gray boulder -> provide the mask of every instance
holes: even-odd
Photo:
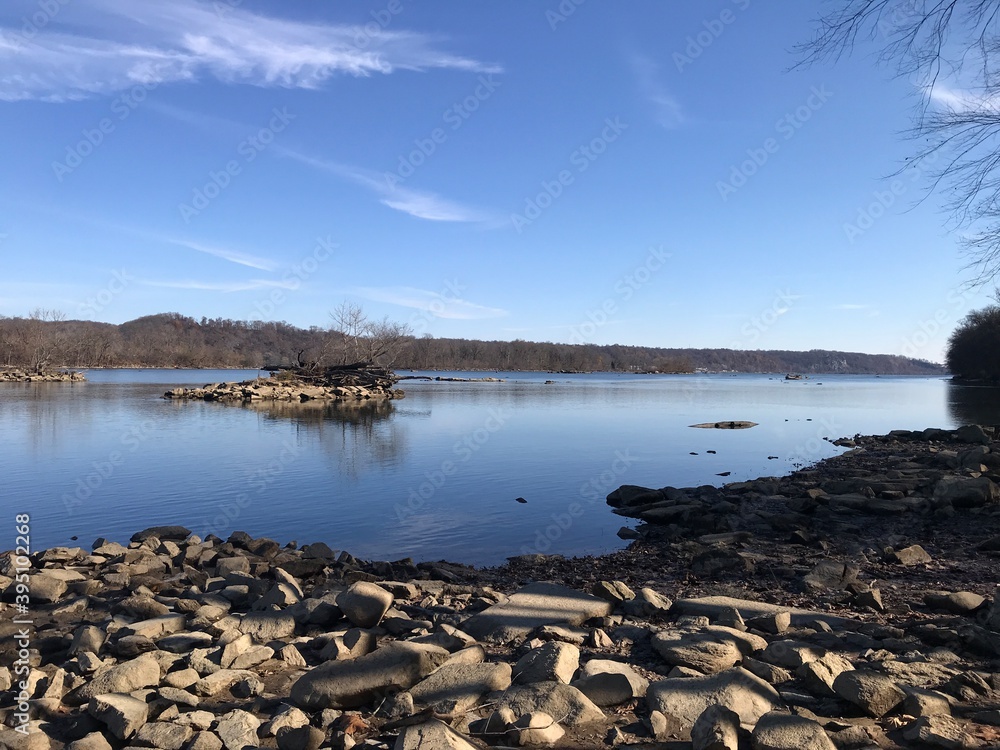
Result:
[[[434,707],[441,713],[465,712],[475,706],[482,696],[490,692],[506,690],[511,684],[511,666],[505,662],[495,663],[461,664],[446,664],[411,688],[409,692],[415,704]]]
[[[822,727],[818,723],[802,716],[798,716],[784,712],[775,711],[762,716],[754,728],[752,736],[754,750],[837,750],[836,746]]]
[[[117,665],[97,674],[90,682],[67,695],[63,700],[69,705],[81,705],[96,696],[108,693],[128,693],[142,688],[158,686],[160,678],[160,668],[156,659],[147,653],[124,663]]]
[[[436,646],[395,642],[384,646],[369,654],[350,660],[330,662],[314,669],[297,680],[291,687],[291,699],[302,708],[313,710],[328,708],[354,708],[362,706],[382,692],[409,689],[445,663],[451,654],[446,650]]]
[[[742,668],[736,668],[713,675],[701,677],[670,678],[650,684],[647,694],[647,702],[651,709],[677,718],[685,730],[690,731],[695,722],[708,707],[718,704],[725,705],[738,714],[743,724],[752,725],[762,716],[771,711],[783,708],[784,704],[779,695],[772,686]]]
[[[393,602],[393,594],[373,583],[360,581],[353,584],[339,595],[336,600],[337,605],[348,619],[355,625],[361,628],[371,628],[377,626]]]
[[[857,706],[873,717],[880,718],[902,702],[906,696],[893,679],[883,674],[867,670],[853,670],[841,673],[835,680],[833,686],[835,692],[842,698]]]
[[[145,702],[127,694],[112,693],[99,695],[88,702],[88,713],[96,719],[107,726],[109,731],[116,737],[123,740],[132,737],[146,722],[148,718],[148,708]]]
[[[215,728],[215,732],[221,740],[226,750],[243,750],[248,746],[253,748],[258,746],[258,730],[261,722],[252,714],[240,709],[234,709],[220,718]]]
[[[509,708],[517,717],[534,712],[542,712],[554,717],[567,726],[573,726],[605,720],[604,713],[580,691],[569,685],[557,682],[544,682],[521,686],[514,686],[502,694],[490,697],[496,700],[498,709]]]
[[[708,707],[696,720],[691,730],[691,736],[693,750],[739,750],[740,716],[723,705],[719,704]]]
[[[571,681],[579,666],[580,651],[577,646],[565,642],[551,641],[539,647],[531,650],[519,659],[513,668],[514,681],[520,684],[554,681],[562,682],[567,684]]]
[[[630,665],[613,660],[593,659],[581,668],[579,678],[570,684],[578,689],[599,707],[613,706],[637,698],[644,697],[649,685],[649,681],[637,673]]]

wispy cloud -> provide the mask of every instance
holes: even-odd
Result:
[[[0,100],[12,101],[36,99],[59,102],[115,92],[138,85],[196,81],[208,76],[226,83],[316,89],[334,75],[370,76],[404,70],[452,69],[482,72],[499,72],[499,67],[443,50],[437,38],[427,34],[383,29],[369,30],[369,26],[295,21],[261,15],[240,7],[192,0],[90,0],[85,7],[67,6],[27,44],[0,46]],[[16,25],[0,28],[0,37],[20,38]]]
[[[184,239],[160,236],[157,238],[164,242],[187,248],[237,264],[260,270],[272,272],[278,269],[279,264],[271,260],[230,249],[211,246],[201,243]]]
[[[507,316],[509,312],[503,309],[484,306],[465,300],[422,289],[402,286],[394,287],[361,287],[349,290],[351,294],[374,301],[388,303],[429,312],[436,317],[446,319],[474,320],[496,318]]]
[[[296,281],[253,280],[226,282],[209,282],[194,280],[183,280],[175,281],[161,280],[139,279],[138,283],[146,286],[164,288],[188,290],[210,291],[226,293],[257,290],[267,288],[297,289]]]
[[[246,124],[230,119],[195,111],[154,100],[150,100],[144,106],[169,118],[181,123],[215,135],[222,133],[242,134],[253,129],[252,125]]]
[[[681,105],[669,92],[662,82],[659,65],[649,57],[641,54],[632,54],[629,60],[638,87],[641,93],[652,106],[656,122],[661,126],[667,129],[674,129],[682,125],[685,119]]]
[[[364,187],[378,195],[382,204],[417,218],[433,221],[475,223],[490,227],[498,227],[505,224],[505,220],[489,211],[469,206],[443,197],[433,192],[401,187],[383,175],[370,170],[312,157],[286,148],[275,146],[272,150],[276,153],[310,166],[330,173]]]

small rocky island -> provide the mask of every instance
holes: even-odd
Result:
[[[389,369],[363,364],[352,365],[328,367],[323,369],[303,368],[277,370],[269,377],[245,381],[210,384],[200,388],[176,388],[166,392],[163,398],[179,400],[195,400],[245,403],[274,401],[289,402],[334,402],[352,404],[384,399],[401,399],[405,392],[394,387],[399,378]]]
[[[32,371],[15,368],[0,368],[0,382],[81,382],[87,380],[82,372],[66,370],[54,370]]]
[[[90,545],[0,556],[0,589],[5,591],[0,628],[0,748],[167,748],[175,750],[459,749],[517,746],[675,748],[679,750],[825,750],[1000,747],[1000,486],[1000,430],[973,426],[847,439],[848,452],[788,476],[693,488],[619,488],[607,499],[620,513],[642,519],[629,549],[592,559],[526,554],[497,569],[478,569],[447,562],[363,561],[321,542],[299,545],[235,532],[225,539],[172,525],[145,529],[125,544],[102,538]],[[25,566],[30,584],[30,625],[18,624],[15,580]]]

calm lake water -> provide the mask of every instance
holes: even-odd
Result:
[[[10,518],[9,532],[0,532],[0,549],[13,548],[13,514],[31,512],[33,545],[90,544],[98,535],[125,542],[133,532],[152,525],[182,524],[198,534],[227,535],[237,529],[287,542],[323,541],[365,559],[442,559],[494,565],[513,555],[539,551],[569,555],[605,552],[625,545],[615,534],[625,521],[605,506],[604,495],[624,483],[655,487],[716,484],[782,473],[841,451],[824,440],[901,428],[950,427],[969,422],[1000,423],[1000,390],[958,387],[939,379],[826,376],[787,382],[779,376],[725,375],[672,376],[503,374],[503,383],[403,382],[407,398],[370,409],[277,405],[248,407],[161,399],[167,388],[254,377],[257,371],[89,371],[89,382],[77,384],[0,384],[0,474],[3,478],[2,511]],[[692,429],[689,424],[748,419],[760,426],[740,431]]]

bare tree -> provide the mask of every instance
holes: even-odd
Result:
[[[62,311],[37,308],[30,312],[27,319],[20,322],[20,341],[23,351],[23,355],[29,367],[35,372],[41,372],[49,366],[53,357],[62,349],[66,337],[58,324],[65,320],[66,316]]]
[[[376,364],[387,367],[391,367],[401,352],[412,339],[411,330],[408,325],[392,321],[387,317],[377,321],[369,320],[360,305],[344,301],[331,314],[332,321],[329,348],[333,351],[337,364],[344,365],[358,363]]]
[[[339,345],[340,354],[337,360],[337,364],[346,364],[361,361],[362,357],[362,342],[368,322],[361,306],[354,303],[344,301],[330,313],[332,320],[331,332],[335,334],[337,341],[331,343],[335,346]]]
[[[945,204],[957,227],[967,231],[962,241],[976,285],[988,283],[1000,276],[1000,0],[837,0],[835,9],[819,17],[815,38],[798,47],[802,66],[851,53],[862,41],[876,44],[879,62],[893,66],[898,75],[912,79],[920,93],[915,123],[907,135],[919,143],[913,158],[903,169],[919,166],[930,179],[929,190],[946,190]]]

